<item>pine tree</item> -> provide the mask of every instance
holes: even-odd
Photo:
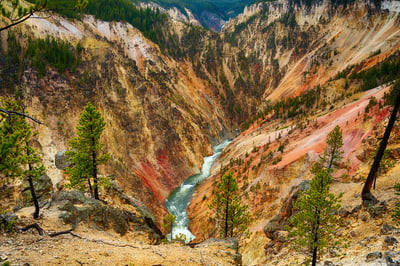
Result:
[[[33,215],[35,219],[39,218],[39,204],[36,195],[33,181],[41,177],[45,173],[45,168],[41,162],[41,158],[37,151],[30,146],[29,143],[32,133],[31,129],[24,116],[13,114],[15,115],[7,115],[7,117],[3,118],[0,129],[0,138],[1,142],[0,149],[1,156],[0,161],[0,174],[5,178],[4,182],[7,182],[11,179],[20,178],[29,182],[29,187],[35,207],[35,211]],[[11,100],[3,100],[4,107],[9,110],[19,112],[23,112],[22,104]]]
[[[332,179],[330,172],[333,170],[324,168],[319,166],[314,168],[315,175],[310,184],[310,188],[305,192],[301,194],[294,204],[294,208],[295,214],[288,220],[289,224],[289,239],[296,250],[303,251],[311,257],[312,265],[315,265],[319,255],[326,248],[338,243],[333,237],[333,233],[338,227],[338,219],[331,212],[340,208],[340,194],[337,198],[334,194],[329,193],[330,184]]]
[[[165,223],[163,225],[165,228],[169,229],[170,233],[170,239],[172,242],[173,236],[173,225],[174,225],[176,220],[176,216],[170,213],[169,213],[164,220],[165,220]]]
[[[208,207],[215,211],[214,219],[216,223],[217,229],[220,233],[220,237],[234,237],[248,234],[248,225],[250,221],[250,214],[248,210],[248,206],[241,202],[236,180],[230,171],[222,176],[221,181],[217,184],[217,188],[215,196],[211,203]]]
[[[337,125],[328,135],[326,141],[327,145],[325,149],[323,154],[322,159],[326,164],[327,162],[327,168],[330,169],[336,164],[341,161],[341,160],[343,153],[342,147],[343,145],[342,129]]]
[[[69,187],[82,190],[86,189],[85,180],[87,181],[91,195],[98,200],[99,198],[98,189],[99,185],[98,170],[98,166],[106,163],[110,158],[110,154],[103,152],[104,143],[100,143],[101,135],[105,128],[105,122],[100,112],[89,102],[86,106],[82,114],[81,114],[77,128],[77,137],[73,138],[68,142],[72,150],[66,152],[67,157],[69,155],[72,166],[66,169],[69,176]]]

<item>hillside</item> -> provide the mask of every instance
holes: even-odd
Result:
[[[315,6],[305,12],[301,8],[293,14],[281,17],[289,7],[278,3],[256,5],[224,28],[223,34],[234,40],[231,45],[225,45],[226,50],[236,54],[240,53],[236,47],[240,47],[246,57],[253,60],[246,63],[251,65],[250,74],[257,74],[256,65],[259,70],[258,80],[264,80],[263,103],[258,106],[258,114],[244,124],[246,129],[228,146],[213,168],[213,176],[200,185],[189,207],[189,215],[192,220],[189,226],[201,240],[213,235],[212,226],[205,226],[203,221],[210,215],[208,205],[212,197],[213,187],[219,179],[222,166],[234,173],[238,180],[244,202],[248,204],[253,215],[250,230],[254,233],[250,241],[244,240],[241,251],[245,265],[256,263],[276,263],[292,256],[291,252],[283,253],[268,253],[268,241],[263,232],[264,228],[274,215],[279,215],[284,201],[293,187],[310,178],[309,169],[323,151],[327,134],[338,124],[343,130],[344,150],[342,165],[334,173],[335,184],[332,189],[338,192],[341,188],[346,191],[345,184],[352,188],[350,194],[358,196],[342,204],[355,206],[361,203],[359,196],[372,159],[371,153],[375,148],[386,124],[391,109],[378,104],[392,87],[382,81],[392,73],[390,69],[381,70],[383,65],[393,65],[395,75],[392,80],[399,75],[397,63],[400,36],[398,13],[393,10],[382,12],[372,11],[360,2],[332,15],[327,3]],[[395,166],[398,161],[399,134],[398,130],[392,133],[390,150],[394,156],[389,158]],[[377,189],[381,192],[391,190],[390,198],[394,198],[393,182]],[[387,175],[396,180],[400,175],[397,167]],[[226,59],[225,73],[236,73],[228,68],[234,63]],[[364,250],[354,260],[364,261],[366,254]],[[283,21],[293,20],[294,31],[290,32],[289,25]],[[374,71],[381,74],[370,84],[368,76],[376,77]],[[392,223],[389,212],[383,222]],[[292,37],[295,44],[283,46]],[[243,76],[247,75],[245,68],[239,69]],[[272,249],[277,246],[271,243]],[[348,260],[345,265],[351,264]]]

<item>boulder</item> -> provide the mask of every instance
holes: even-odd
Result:
[[[55,156],[55,164],[58,169],[63,170],[64,170],[71,165],[71,162],[67,159],[69,159],[69,157],[65,155],[66,150],[61,150],[63,151],[59,151]]]
[[[300,193],[305,191],[309,189],[310,185],[310,181],[308,180],[303,180],[299,185],[295,186],[292,187],[290,191],[289,196],[285,198],[284,202],[283,200],[283,205],[280,212],[282,216],[286,219],[292,216],[293,212],[293,202],[299,197]]]
[[[83,192],[81,191],[73,190],[75,191],[60,191],[54,194],[53,193],[52,200],[56,202],[68,201],[72,203],[73,204],[81,204],[85,202],[86,200],[86,199]]]
[[[368,207],[368,211],[370,214],[372,218],[374,218],[381,217],[387,210],[387,205],[385,201],[382,202],[378,205]]]
[[[382,252],[378,251],[377,251],[375,252],[374,252],[367,254],[366,258],[366,262],[370,262],[375,260],[383,258],[382,257]]]
[[[394,262],[393,258],[397,256],[397,253],[393,251],[385,251],[383,255],[387,263],[394,263]]]
[[[381,231],[381,232],[384,236],[385,235],[391,234],[397,230],[396,227],[389,225],[386,223],[382,226]]]
[[[118,209],[104,204],[100,201],[90,198],[85,198],[83,192],[79,191],[62,191],[53,195],[53,201],[59,202],[59,209],[63,211],[60,217],[64,223],[74,226],[78,225],[81,222],[86,222],[101,230],[107,230],[111,228],[120,235],[124,235],[129,228],[129,222],[138,222],[139,220],[134,213]]]
[[[280,242],[286,242],[286,241],[288,237],[288,232],[286,231],[275,231],[273,234],[273,240]]]
[[[264,233],[269,239],[274,240],[274,233],[278,231],[283,231],[284,229],[284,228],[281,222],[282,218],[283,217],[279,215],[275,215],[264,227],[263,232],[264,230]]]
[[[81,222],[87,222],[93,225],[97,228],[103,230],[107,230],[113,227],[113,230],[123,236],[129,228],[129,221],[130,220],[137,220],[133,218],[134,214],[125,212],[123,212],[119,209],[108,206],[95,199],[90,198],[83,201],[83,205],[74,206],[73,201],[65,200],[60,204],[59,209],[64,211],[60,216],[64,223],[70,224],[75,226]],[[126,219],[128,216],[129,220]]]
[[[386,243],[384,244],[390,245],[388,246],[393,245],[399,242],[397,240],[395,237],[391,236],[385,236],[384,242]]]

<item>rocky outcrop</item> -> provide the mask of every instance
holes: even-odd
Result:
[[[90,198],[86,198],[82,192],[78,191],[62,191],[53,195],[52,200],[52,204],[58,205],[59,210],[64,211],[59,215],[65,224],[70,224],[75,228],[80,222],[92,225],[95,229],[104,230],[112,229],[117,233],[121,235],[126,234],[129,229],[135,230],[138,227],[145,228],[148,224],[147,219],[152,219],[141,214],[140,211],[135,213],[131,211],[121,209],[106,205],[100,201]],[[155,229],[147,227],[148,232]],[[158,229],[157,234],[161,233]],[[157,237],[162,237],[162,234]]]
[[[57,152],[55,156],[55,165],[58,169],[63,170],[64,170],[71,165],[70,161],[68,160],[68,156],[65,155],[66,150],[62,150],[62,151]]]

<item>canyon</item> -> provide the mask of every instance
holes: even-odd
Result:
[[[398,1],[385,1],[378,3],[356,0],[345,4],[332,1],[315,2],[310,5],[283,0],[270,2],[260,2],[245,8],[243,13],[225,23],[220,33],[209,31],[170,16],[163,31],[167,45],[161,46],[127,22],[103,21],[92,15],[85,15],[80,19],[71,19],[54,14],[48,18],[31,19],[9,31],[1,31],[2,61],[15,48],[6,40],[13,34],[20,45],[19,58],[25,67],[18,73],[14,89],[2,87],[1,96],[12,96],[9,90],[21,91],[30,114],[45,124],[32,126],[37,133],[36,144],[43,154],[43,160],[55,191],[62,190],[66,179],[65,172],[54,165],[56,153],[68,149],[68,139],[74,135],[76,124],[86,102],[91,101],[103,114],[106,124],[103,140],[107,151],[112,154],[112,161],[100,171],[113,178],[126,194],[140,201],[151,210],[159,226],[167,214],[163,201],[187,178],[200,172],[204,157],[212,154],[212,147],[226,139],[233,139],[213,166],[210,177],[199,184],[188,208],[190,222],[189,227],[196,237],[196,242],[213,237],[213,224],[207,222],[213,189],[224,167],[236,174],[243,200],[252,212],[251,238],[239,240],[244,265],[272,263],[273,257],[266,257],[264,248],[270,241],[264,234],[263,229],[274,216],[279,214],[292,188],[311,178],[310,168],[323,151],[327,134],[338,124],[343,130],[344,150],[342,162],[334,174],[333,190],[346,191],[345,204],[352,206],[361,199],[351,197],[360,191],[371,161],[372,154],[382,134],[391,110],[384,100],[392,88],[392,80],[367,89],[363,80],[354,76],[378,67],[386,62],[395,62],[400,56],[400,13]],[[44,77],[23,58],[23,52],[29,45],[28,40],[48,37],[65,41],[73,47],[81,46],[80,62],[75,70],[67,70],[62,73],[47,65]],[[391,158],[395,163],[399,160],[400,135],[398,121],[388,149],[394,154]],[[385,186],[378,191],[385,189],[394,195],[391,178],[399,177],[399,167],[395,167],[382,174]],[[283,105],[285,100],[303,96],[311,97],[311,103],[295,107]],[[282,100],[282,107],[273,107]],[[370,106],[372,99],[377,102]]]

